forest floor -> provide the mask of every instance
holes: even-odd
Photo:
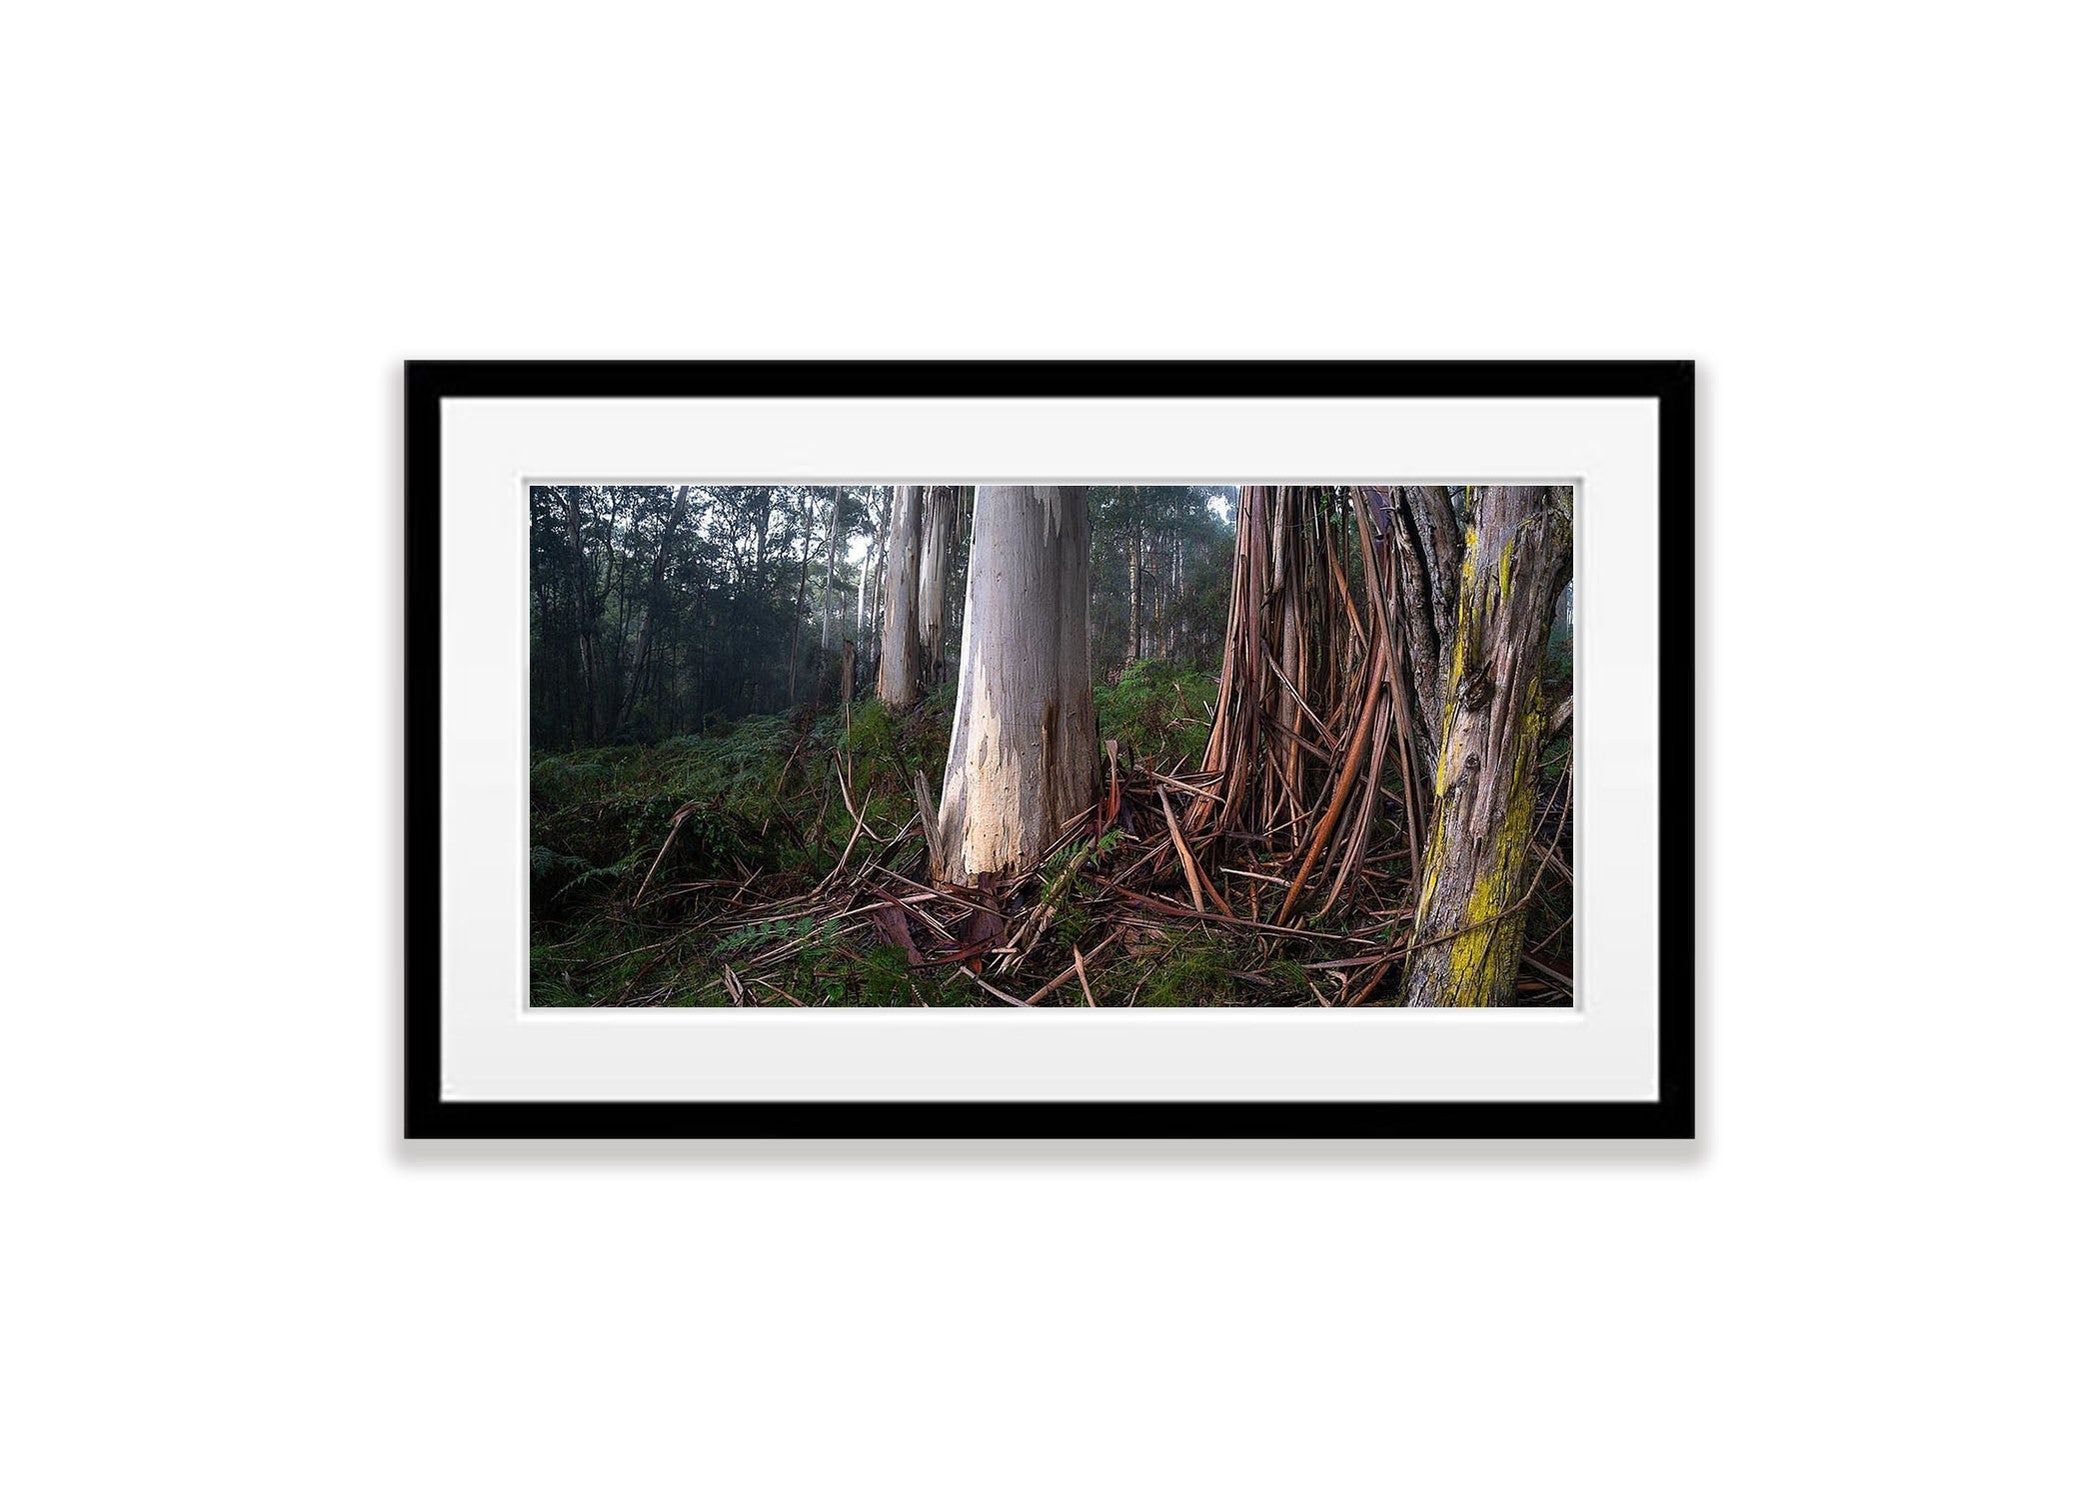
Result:
[[[535,755],[531,768],[531,998],[534,1005],[1039,1006],[1295,1006],[1393,1002],[1401,914],[1346,904],[1287,929],[1262,923],[1256,909],[1225,916],[1176,856],[1179,833],[1162,809],[1191,792],[1216,696],[1215,677],[1146,661],[1095,689],[1101,738],[1118,744],[1115,784],[1093,816],[1074,823],[1037,873],[992,890],[950,891],[928,882],[915,788],[921,774],[937,801],[954,707],[951,686],[901,716],[870,700],[837,710],[748,717],[714,732],[664,742]],[[1516,1004],[1570,1004],[1572,880],[1572,831],[1564,814],[1566,734],[1548,746],[1538,825],[1548,856],[1527,910],[1527,955]]]

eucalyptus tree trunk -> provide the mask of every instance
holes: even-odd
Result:
[[[1182,633],[1181,606],[1185,591],[1184,552],[1184,538],[1178,531],[1174,538],[1170,567],[1171,595],[1167,610],[1162,655],[1170,659],[1176,658]]]
[[[602,601],[596,596],[593,580],[595,570],[584,548],[581,508],[577,489],[563,488],[566,528],[573,562],[576,603],[577,647],[582,682],[582,742],[595,745],[600,742],[599,725],[598,641]]]
[[[828,527],[828,549],[820,605],[820,651],[827,654],[832,644],[832,624],[836,601],[836,577],[840,543],[843,487],[834,487]]]
[[[1087,489],[1080,487],[982,487],[977,491],[962,630],[958,698],[933,848],[935,876],[954,884],[1030,869],[1070,819],[1094,803],[1098,792],[1099,754],[1091,685],[1091,642],[1088,626],[1090,531]]]
[[[755,536],[753,571],[758,587],[762,589],[766,586],[766,573],[767,551],[771,535],[771,523],[774,494],[770,488],[761,490],[762,496]]]
[[[857,623],[857,630],[862,640],[871,640],[879,647],[883,592],[886,579],[890,529],[885,510],[883,522],[875,528],[870,559],[863,559],[862,576],[865,612],[864,621]],[[892,508],[896,501],[896,490],[890,486],[886,498]],[[873,662],[867,659],[868,654],[864,648],[862,654],[864,664],[872,671]]]
[[[805,499],[799,516],[803,535],[796,592],[791,618],[788,652],[788,703],[793,704],[797,699],[802,630],[813,543],[811,523],[813,516],[813,500]]]
[[[937,679],[944,663],[946,611],[945,589],[959,492],[953,485],[929,488],[924,502],[917,606],[922,674],[929,680]]]
[[[896,708],[907,708],[918,700],[920,689],[920,640],[916,620],[922,499],[921,485],[896,486],[891,508],[880,657],[876,693],[883,703]]]
[[[1140,518],[1134,524],[1129,543],[1129,635],[1127,647],[1127,662],[1133,664],[1142,657],[1142,559],[1143,530]],[[1133,498],[1133,507],[1138,502]]]
[[[1443,719],[1442,682],[1449,665],[1464,542],[1447,486],[1410,486],[1377,493],[1388,500],[1401,573],[1399,621],[1405,637],[1409,684],[1413,692],[1417,750],[1422,764],[1434,764],[1438,746],[1436,741]]]
[[[1571,489],[1533,487],[1485,487],[1474,491],[1476,508],[1454,588],[1455,611],[1438,693],[1441,718],[1427,850],[1423,860],[1405,988],[1409,1006],[1488,1006],[1508,1003],[1522,955],[1540,751],[1547,728],[1542,672],[1554,611],[1572,573]]]

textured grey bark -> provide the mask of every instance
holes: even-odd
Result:
[[[1407,486],[1403,491],[1407,511],[1429,570],[1429,588],[1437,631],[1447,634],[1455,618],[1456,597],[1464,543],[1463,534],[1456,517],[1449,489],[1445,486]]]
[[[1031,868],[1068,820],[1093,803],[1098,794],[1099,754],[1091,687],[1091,640],[1088,628],[1090,525],[1085,487],[982,487],[977,492],[962,632],[958,698],[937,826],[942,877],[963,884],[979,874],[1003,875]]]
[[[1552,618],[1572,567],[1571,489],[1487,487],[1475,491],[1477,508],[1456,586],[1435,773],[1435,803],[1418,895],[1406,985],[1409,1006],[1482,1006],[1508,1003],[1522,952],[1540,752],[1549,708],[1543,698],[1542,671]]]
[[[920,635],[916,624],[922,496],[922,486],[897,486],[891,508],[880,657],[876,692],[881,701],[894,708],[908,707],[918,700],[920,689]]]
[[[1437,736],[1443,718],[1442,682],[1449,663],[1450,641],[1455,622],[1456,594],[1464,547],[1448,489],[1443,486],[1410,486],[1395,492],[1393,513],[1401,573],[1399,620],[1405,637],[1409,684],[1414,694],[1413,721],[1417,729],[1416,750],[1421,764],[1433,764],[1438,749]]]

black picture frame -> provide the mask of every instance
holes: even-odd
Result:
[[[405,825],[404,1124],[407,1138],[431,1138],[1612,1138],[1694,1137],[1694,365],[1688,361],[923,362],[409,361],[405,368]],[[1650,1101],[980,1101],[830,1102],[447,1101],[440,1096],[440,408],[445,399],[474,397],[613,398],[743,397],[1214,398],[1366,397],[1653,398],[1658,402],[1660,679],[1658,1096]]]

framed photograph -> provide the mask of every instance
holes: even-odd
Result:
[[[409,1136],[1687,1137],[1693,1134],[1693,375],[1690,363],[410,363],[406,370],[407,819],[406,1130]]]

